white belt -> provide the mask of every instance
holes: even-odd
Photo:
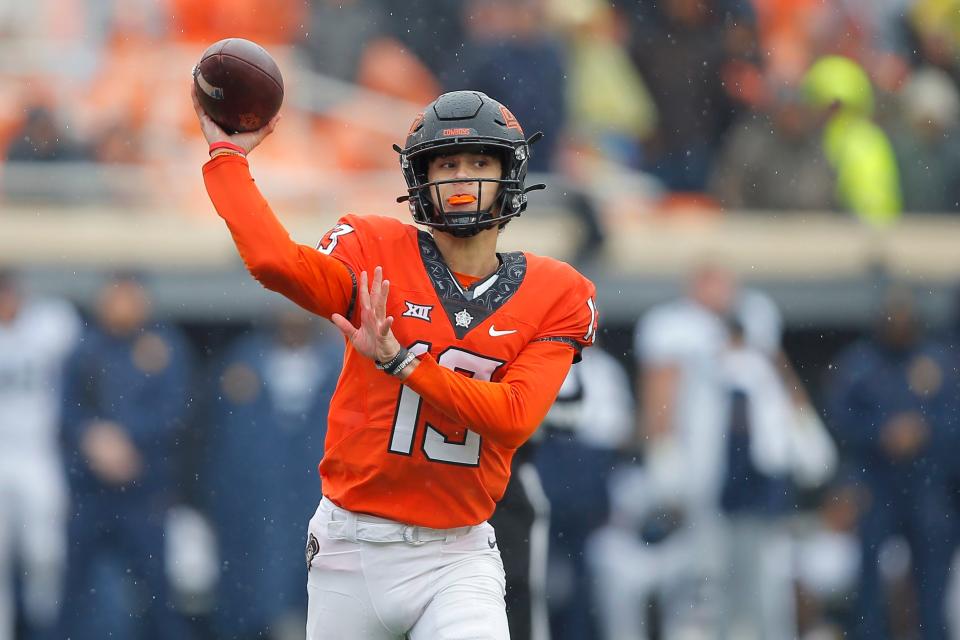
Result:
[[[366,521],[367,516],[360,515],[337,507],[330,513],[331,521],[326,523],[326,536],[330,539],[343,539],[351,541],[362,541],[378,543],[402,542],[416,545],[432,541],[452,541],[469,532],[473,528],[469,526],[447,529],[436,529],[388,521]]]
[[[397,524],[387,524],[356,521],[356,531],[351,535],[349,521],[327,523],[327,537],[331,539],[338,539],[355,540],[379,543],[402,542],[416,545],[426,542],[443,540],[452,541],[468,532],[472,527],[463,527],[452,529],[433,529],[425,527]]]

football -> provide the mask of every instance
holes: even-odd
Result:
[[[214,43],[203,54],[193,71],[193,77],[200,103],[207,114],[229,134],[256,130],[268,123],[279,110],[284,96],[283,80],[278,65],[264,48],[253,42],[239,38],[229,38]]]

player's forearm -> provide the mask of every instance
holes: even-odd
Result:
[[[518,447],[529,438],[545,417],[549,403],[539,411],[524,401],[525,391],[522,386],[503,382],[491,382],[475,380],[443,368],[429,357],[420,362],[417,369],[406,382],[429,404],[449,417],[505,447],[514,448]]]
[[[285,265],[296,258],[297,247],[258,190],[250,173],[246,159],[239,156],[226,155],[217,157],[204,164],[203,172],[206,189],[218,213],[227,224],[240,254],[251,273],[269,277],[284,270]]]
[[[497,383],[473,379],[441,366],[430,356],[423,358],[404,381],[429,404],[451,418],[505,447],[516,448],[525,442],[543,421],[565,378],[572,360],[572,354],[569,347],[558,343],[541,343],[513,363],[507,375]]]
[[[204,165],[204,180],[209,195],[218,213],[225,221],[247,269],[264,287],[283,294],[302,306],[326,318],[333,313],[346,313],[353,294],[353,280],[347,268],[337,260],[293,241],[257,188],[250,174],[246,159],[238,156],[219,156]]]

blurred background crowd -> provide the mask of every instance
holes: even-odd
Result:
[[[960,341],[960,319],[933,294],[952,285],[957,273],[920,283],[877,267],[840,294],[826,285],[810,293],[813,308],[863,300],[855,319],[819,325],[754,280],[709,241],[676,249],[696,258],[629,289],[619,286],[633,276],[610,257],[609,244],[629,236],[631,222],[683,214],[741,221],[736,229],[796,229],[824,213],[857,229],[906,235],[912,220],[949,219],[960,207],[960,0],[336,0],[33,0],[0,0],[0,243],[0,363],[0,638],[76,638],[297,638],[304,634],[304,526],[318,499],[326,405],[339,374],[340,342],[334,331],[290,306],[266,303],[235,261],[218,292],[200,275],[178,276],[115,245],[96,244],[105,211],[132,234],[163,216],[181,224],[214,217],[199,176],[205,150],[189,101],[190,70],[208,44],[230,35],[256,40],[278,59],[287,84],[282,124],[251,161],[284,222],[352,211],[408,216],[392,199],[404,189],[394,150],[417,112],[443,90],[480,89],[508,105],[528,132],[544,131],[530,166],[550,184],[549,210],[530,206],[533,235],[556,212],[577,220],[565,255],[598,281],[602,329],[527,453],[551,504],[546,593],[554,640],[854,638],[960,638]],[[89,221],[91,233],[55,246],[90,244],[98,254],[80,265],[34,254],[4,233],[50,217]],[[792,273],[824,275],[823,264],[810,259]],[[185,236],[187,267],[203,272]],[[189,295],[192,279],[210,295]],[[761,253],[772,265],[787,257]]]
[[[959,209],[960,157],[956,133],[960,120],[957,5],[950,0],[669,0],[617,3],[606,0],[419,0],[397,3],[375,0],[324,1],[42,0],[0,4],[0,77],[0,146],[6,159],[3,195],[10,201],[57,198],[148,202],[152,196],[178,211],[205,211],[183,149],[200,139],[189,104],[181,100],[190,69],[206,46],[228,34],[256,40],[275,54],[288,78],[283,127],[257,158],[263,167],[274,163],[290,174],[282,195],[316,208],[316,197],[345,208],[368,206],[375,186],[397,187],[393,144],[421,107],[442,91],[473,87],[507,103],[529,131],[544,130],[531,169],[555,172],[580,185],[619,184],[633,196],[615,200],[620,216],[678,205],[772,211],[847,211],[879,225],[907,212],[951,212]]]

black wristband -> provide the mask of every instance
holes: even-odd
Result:
[[[401,347],[397,354],[387,362],[383,363],[375,361],[376,368],[385,372],[391,375],[394,375],[401,369],[409,363],[409,361],[404,362],[409,354],[408,349]]]
[[[399,362],[396,366],[391,368],[390,370],[384,370],[391,375],[399,376],[402,371],[417,358],[416,354],[408,351],[407,354],[403,360]]]

